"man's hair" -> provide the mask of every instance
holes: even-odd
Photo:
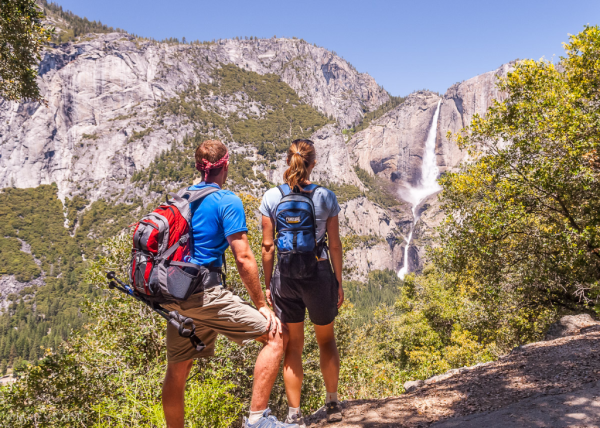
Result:
[[[211,163],[215,163],[224,157],[228,151],[226,146],[220,140],[206,140],[198,147],[195,153],[195,160],[197,165],[202,163],[203,159]],[[200,170],[203,182],[207,176],[210,177],[218,175],[222,171],[222,168],[209,169],[208,174]]]

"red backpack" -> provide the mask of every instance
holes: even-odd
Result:
[[[145,216],[138,222],[133,235],[133,243],[132,256],[130,267],[130,277],[134,290],[141,295],[156,302],[172,300],[186,300],[202,283],[209,270],[202,266],[184,261],[190,254],[190,223],[192,214],[190,208],[191,203],[199,200],[220,189],[208,186],[200,190],[183,189],[177,194],[171,194],[172,198],[152,212]]]

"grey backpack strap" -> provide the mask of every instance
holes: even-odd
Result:
[[[192,203],[222,189],[211,186],[206,186],[205,188],[198,190],[188,190],[186,194],[190,193],[188,198],[183,197],[189,202],[187,203]]]
[[[189,222],[191,219],[191,214],[190,203],[198,200],[212,193],[219,191],[220,189],[212,186],[208,186],[204,188],[199,190],[189,190],[188,188],[180,190],[177,194],[173,193],[170,194],[171,198],[169,201],[169,204],[175,205],[179,210],[183,217]]]

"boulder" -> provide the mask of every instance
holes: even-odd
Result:
[[[545,336],[545,340],[552,340],[573,335],[580,334],[581,330],[585,328],[600,326],[600,322],[596,321],[588,314],[581,314],[577,315],[572,315],[564,316],[559,320],[550,326]]]
[[[411,381],[405,382],[403,386],[404,386],[405,392],[408,393],[413,391],[423,386],[425,381],[421,380],[414,380],[416,381]]]

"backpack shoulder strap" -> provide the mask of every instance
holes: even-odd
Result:
[[[320,185],[312,184],[310,185],[305,187],[304,189],[306,189],[306,187],[315,186],[311,188],[312,189],[305,191],[309,194],[307,195],[312,201],[313,196],[315,193],[317,189],[321,187]]]
[[[183,198],[188,200],[188,203],[192,203],[209,195],[220,190],[222,190],[221,189],[211,186],[207,186],[202,189],[198,190],[188,190],[183,196]],[[189,193],[189,197],[185,198],[185,197]]]
[[[170,193],[171,198],[168,203],[176,206],[184,218],[189,222],[192,214],[191,212],[190,203],[198,200],[210,194],[220,190],[212,186],[208,186],[199,190],[190,190],[189,188],[183,189],[177,193]]]
[[[283,185],[278,185],[277,187],[279,190],[282,196],[283,197],[290,193],[291,191],[290,187],[286,184],[281,184]]]

